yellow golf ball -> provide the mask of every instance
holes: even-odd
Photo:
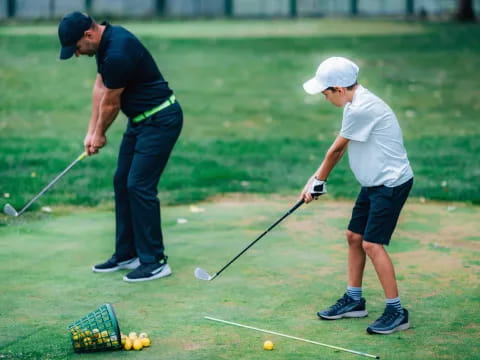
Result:
[[[149,347],[151,344],[151,342],[149,338],[142,338],[139,340],[141,340],[143,347]]]
[[[273,350],[274,346],[273,342],[269,340],[268,340],[264,342],[263,346],[264,350]]]
[[[127,337],[124,345],[124,349],[127,350],[127,351],[132,349],[133,345],[133,343],[131,339]]]
[[[137,339],[134,340],[133,345],[134,350],[142,350],[143,346],[142,340],[137,338]]]

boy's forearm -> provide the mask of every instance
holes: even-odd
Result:
[[[318,169],[315,173],[315,177],[320,180],[326,180],[331,172],[335,166],[341,159],[347,147],[341,148],[330,148],[327,152],[323,161]]]

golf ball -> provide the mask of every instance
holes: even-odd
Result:
[[[273,350],[274,346],[273,342],[269,340],[268,340],[264,342],[263,346],[264,350]]]

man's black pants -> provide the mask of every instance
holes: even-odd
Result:
[[[119,150],[117,169],[114,178],[116,225],[116,243],[114,257],[118,262],[138,256],[141,263],[149,264],[159,262],[164,256],[164,248],[160,214],[160,204],[157,194],[157,188],[160,177],[166,165],[172,150],[181,132],[183,121],[182,109],[178,103],[174,104],[138,124],[133,124],[130,119]]]

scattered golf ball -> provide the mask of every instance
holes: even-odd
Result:
[[[204,212],[205,210],[204,208],[196,207],[198,206],[191,205],[190,207],[190,211],[193,213],[197,213]]]
[[[4,197],[6,198],[10,198],[10,194],[8,193],[4,193]]]
[[[146,332],[141,332],[140,334],[136,334],[138,333],[133,331],[128,334],[128,336],[122,333],[121,334],[121,339],[123,347],[126,350],[141,350],[145,347],[149,347],[151,344],[151,342]]]
[[[264,350],[273,350],[274,346],[273,342],[269,340],[268,340],[264,342],[263,346]]]

